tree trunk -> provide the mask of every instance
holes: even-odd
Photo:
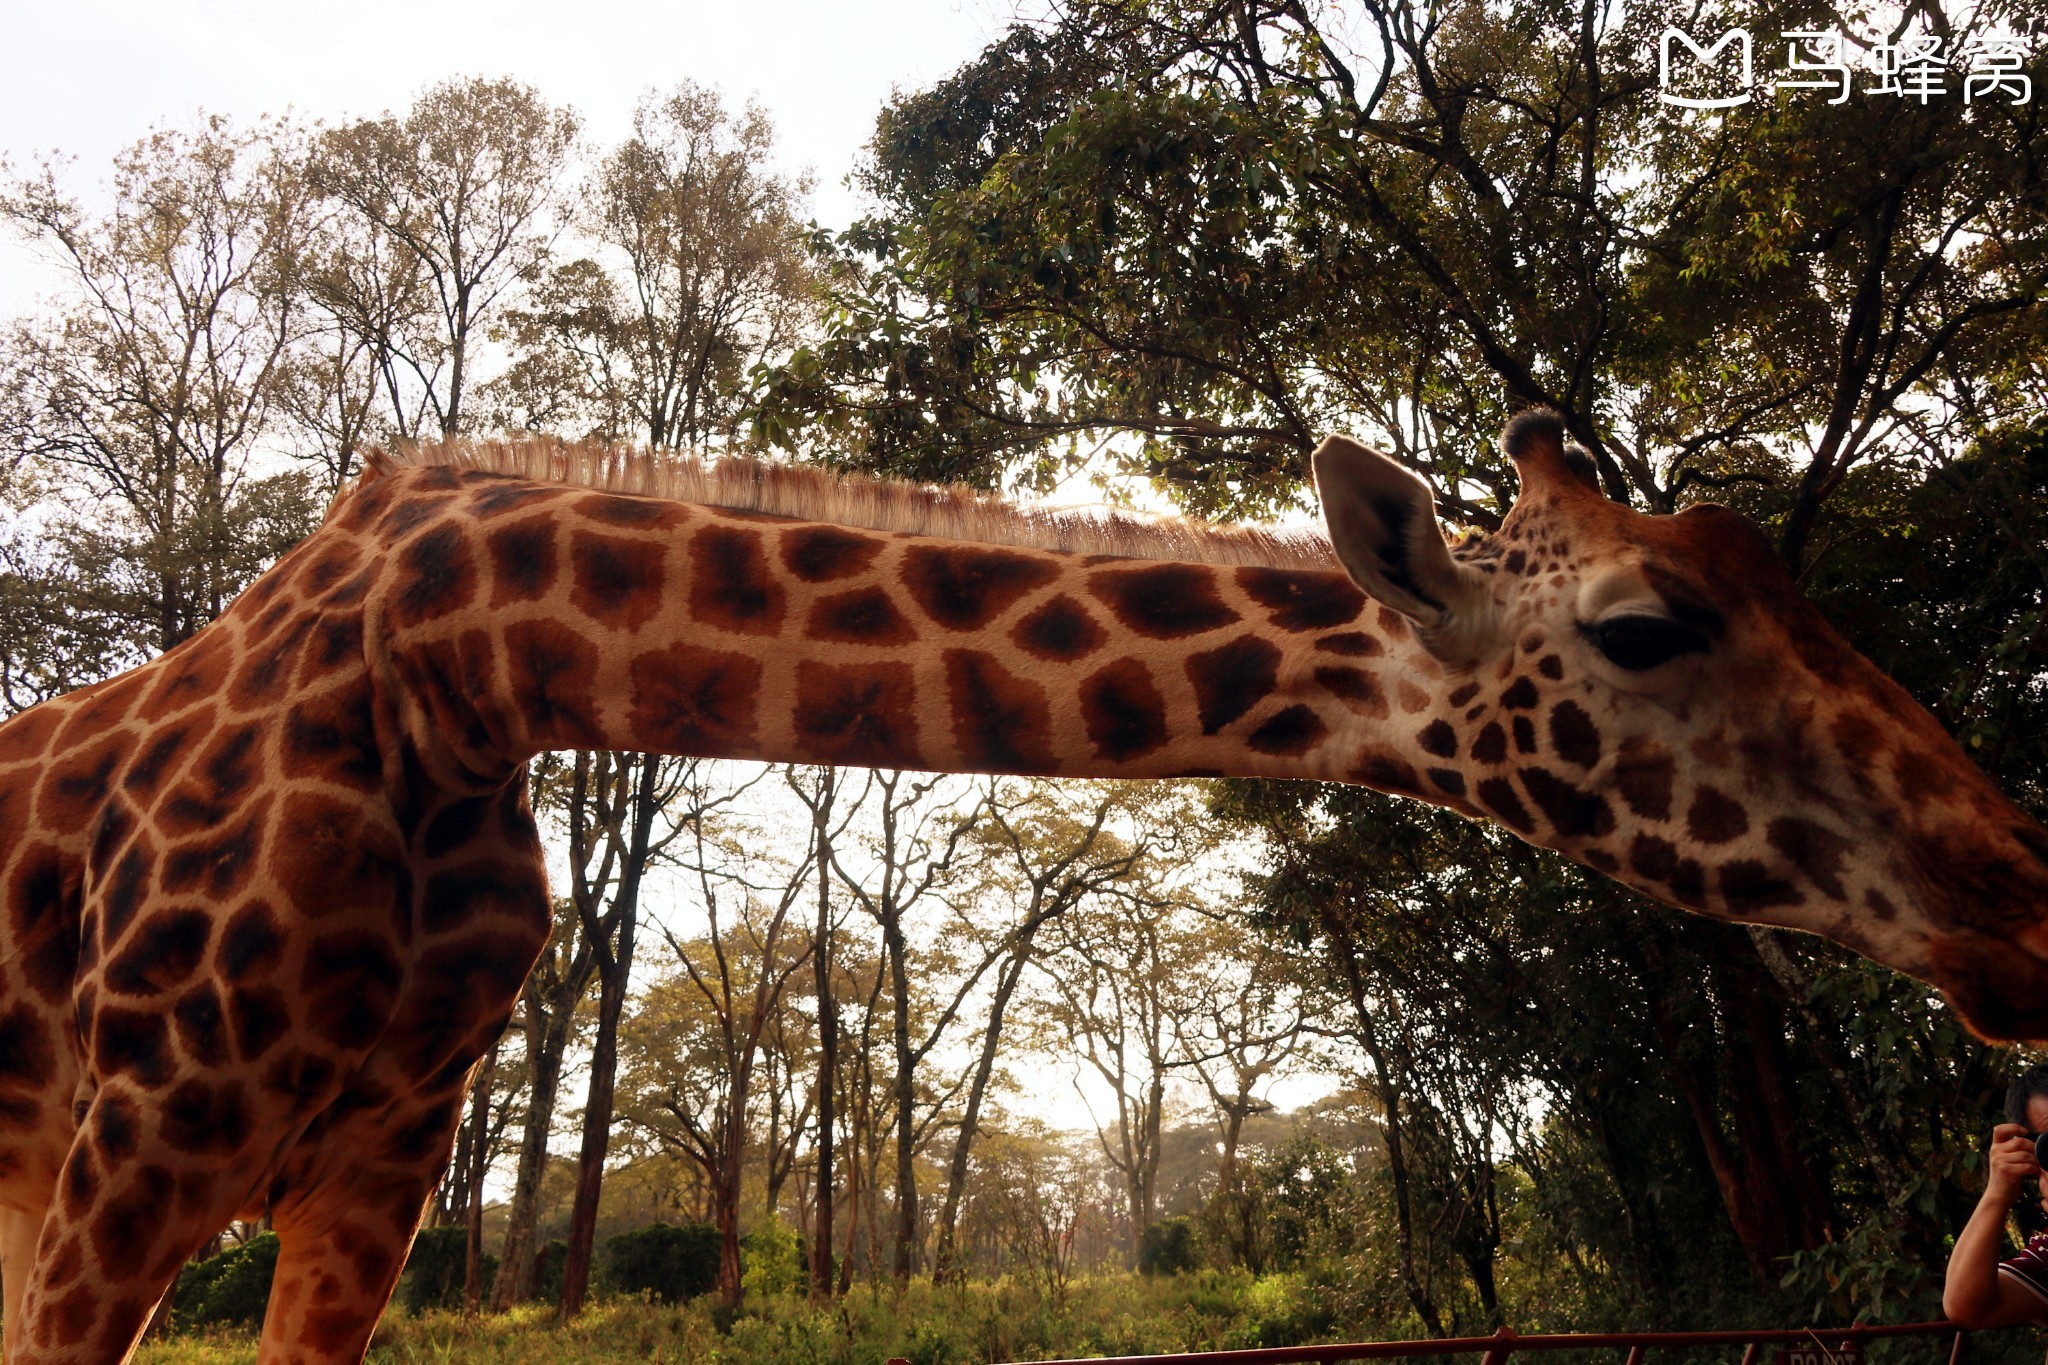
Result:
[[[637,929],[637,899],[650,845],[659,759],[643,754],[631,808],[629,842],[620,861],[619,880],[610,911],[600,920],[591,904],[578,904],[601,985],[590,1084],[585,1108],[576,1187],[569,1232],[558,1315],[563,1321],[579,1313],[587,1296],[604,1163],[607,1155],[615,1092],[618,1026],[628,987]],[[578,788],[583,781],[579,758]]]
[[[1126,1148],[1129,1160],[1125,1170],[1131,1225],[1131,1254],[1133,1266],[1137,1265],[1145,1233],[1155,1222],[1155,1199],[1157,1171],[1161,1153],[1164,1077],[1156,1066],[1147,1084],[1136,1120],[1139,1131],[1135,1148]]]
[[[884,937],[895,1007],[892,1036],[896,1064],[892,1096],[896,1111],[896,1215],[893,1241],[892,1274],[899,1285],[906,1284],[917,1267],[917,1196],[915,1176],[915,1076],[910,1034],[910,1000],[907,967],[907,948],[899,916],[893,913],[884,919]]]
[[[466,1223],[469,1158],[472,1124],[465,1120],[459,1125],[455,1149],[449,1166],[438,1189],[430,1226],[455,1226],[459,1220]]]
[[[1784,1025],[1760,961],[1746,943],[1710,929],[1695,939],[1727,1031],[1723,1047],[1741,1081],[1722,1090],[1714,1083],[1715,1063],[1690,1056],[1682,1026],[1670,1016],[1664,993],[1653,980],[1647,994],[1653,1022],[1714,1177],[1729,1220],[1760,1287],[1774,1286],[1782,1274],[1781,1259],[1831,1239],[1835,1221],[1823,1186],[1796,1144],[1783,1138],[1797,1127],[1782,1044]],[[1734,1127],[1732,1144],[1723,1128],[1723,1102]]]
[[[993,1071],[1006,1008],[1022,973],[1028,946],[1021,946],[999,976],[972,1081],[950,1161],[946,1191],[940,1217],[934,1261],[934,1282],[944,1283],[953,1273],[957,1222],[971,1157],[971,1146],[978,1133],[978,1118]]]
[[[836,1293],[842,1298],[849,1292],[851,1275],[855,1261],[856,1241],[860,1221],[859,1212],[861,1162],[860,1151],[860,1127],[857,1114],[849,1132],[851,1148],[847,1165],[847,1224],[844,1253],[842,1257],[837,1278]]]
[[[818,1302],[829,1300],[834,1292],[834,1248],[833,1244],[835,1107],[838,1020],[832,975],[830,892],[830,817],[836,782],[836,769],[821,768],[821,789],[815,817],[819,895],[818,919],[814,951],[814,979],[818,1013],[819,1053],[817,1088],[818,1137],[815,1209],[811,1241],[811,1300]]]
[[[589,1089],[585,1107],[576,1186],[564,1266],[559,1317],[565,1320],[580,1312],[587,1294],[604,1163],[607,1156],[614,1098],[617,1026],[623,1007],[631,946],[631,914],[621,926],[621,946],[616,964],[609,970],[600,969],[600,998]]]
[[[1438,1338],[1446,1335],[1436,1304],[1416,1265],[1410,1180],[1404,1136],[1402,1084],[1391,1067],[1381,1045],[1354,945],[1342,928],[1339,912],[1326,917],[1325,929],[1338,956],[1360,1031],[1360,1038],[1372,1062],[1383,1113],[1383,1129],[1396,1204],[1399,1267],[1404,1290],[1429,1334]]]
[[[747,1145],[746,1118],[751,1062],[743,1058],[731,1081],[713,1193],[714,1205],[714,1224],[719,1235],[720,1247],[717,1287],[722,1303],[736,1312],[743,1302],[743,1268],[740,1228],[740,1208],[743,1190],[744,1160]]]
[[[466,1316],[475,1317],[479,1311],[482,1287],[482,1247],[483,1183],[488,1153],[489,1098],[499,1055],[499,1044],[494,1044],[474,1079],[467,1198],[467,1230],[464,1303]]]
[[[527,990],[527,1046],[532,1065],[531,1097],[523,1130],[518,1166],[505,1243],[491,1304],[494,1312],[503,1312],[533,1296],[536,1277],[536,1227],[540,1189],[548,1155],[547,1145],[552,1126],[574,998],[551,1014],[541,1007],[539,986],[530,979]]]

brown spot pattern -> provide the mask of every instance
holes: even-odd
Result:
[[[1098,757],[1115,762],[1126,762],[1143,756],[1165,745],[1167,733],[1164,701],[1143,664],[1133,659],[1123,659],[1102,667],[1083,681],[1078,692],[1084,727]]]
[[[1472,746],[1471,753],[1474,760],[1491,765],[1503,762],[1506,755],[1506,733],[1498,723],[1490,722],[1482,728]]]
[[[1056,768],[1050,745],[1050,708],[1044,689],[1005,670],[993,656],[979,651],[947,650],[944,659],[954,740],[962,762],[974,770],[1049,774]]]
[[[1282,709],[1255,728],[1246,738],[1247,747],[1256,752],[1287,757],[1299,756],[1318,746],[1328,735],[1328,728],[1313,708],[1303,704],[1297,704]]]
[[[1092,654],[1106,643],[1107,635],[1081,604],[1065,593],[1055,597],[1022,619],[1011,632],[1010,638],[1018,647],[1034,657],[1053,662],[1073,662]]]
[[[1623,743],[1618,753],[1614,770],[1618,790],[1625,804],[1636,814],[1647,819],[1662,821],[1669,819],[1676,767],[1670,754],[1651,742],[1638,738],[1631,738]]]
[[[781,536],[780,553],[783,564],[797,578],[808,583],[826,582],[858,575],[867,570],[881,550],[883,542],[875,538],[828,526],[815,526],[793,530]]]
[[[1748,816],[1743,807],[1713,786],[1703,784],[1697,791],[1687,815],[1687,829],[1693,840],[1707,844],[1726,843],[1746,833],[1749,827]]]
[[[1524,789],[1541,810],[1557,833],[1565,838],[1600,837],[1612,831],[1614,824],[1611,808],[1603,796],[1582,789],[1546,769],[1532,766],[1520,769],[1519,775]]]
[[[1088,588],[1124,626],[1142,637],[1164,640],[1179,639],[1231,625],[1240,619],[1238,613],[1225,604],[1217,592],[1214,571],[1202,566],[1178,564],[1159,564],[1139,569],[1099,572],[1089,577]]]
[[[476,570],[466,536],[458,525],[444,524],[431,529],[407,544],[398,557],[402,585],[391,601],[388,619],[398,628],[412,627],[467,606],[476,592]]]
[[[1376,657],[1384,652],[1380,641],[1372,635],[1354,630],[1317,639],[1315,647],[1318,651],[1348,657]]]
[[[1363,670],[1347,667],[1326,666],[1314,669],[1314,680],[1351,711],[1376,719],[1385,719],[1390,713],[1390,708],[1377,677]]]
[[[621,528],[648,530],[671,530],[688,521],[688,513],[682,505],[669,500],[612,493],[594,493],[578,499],[570,505],[575,513],[594,521]]]
[[[770,576],[759,531],[729,526],[710,526],[698,532],[690,541],[691,562],[689,608],[695,620],[738,634],[772,635],[780,629],[784,612],[784,588]]]
[[[1281,653],[1274,645],[1253,635],[1246,635],[1216,648],[1190,655],[1184,667],[1197,696],[1198,716],[1203,735],[1212,735],[1247,713],[1275,689]]]
[[[807,661],[799,665],[793,723],[798,738],[823,762],[860,766],[924,767],[916,724],[914,674],[909,664],[887,663],[836,666]]]
[[[492,588],[489,604],[494,610],[518,602],[539,600],[554,584],[559,573],[556,529],[552,519],[542,515],[495,528],[485,536],[484,543],[491,570]]]
[[[917,606],[934,622],[953,631],[981,630],[1027,594],[1054,580],[1059,570],[1048,560],[1009,551],[975,548],[958,548],[921,544],[907,549],[902,562],[902,579]]]
[[[1534,821],[1510,782],[1505,777],[1492,777],[1480,780],[1476,794],[1481,803],[1506,825],[1525,836],[1534,832]]]
[[[572,574],[571,605],[604,627],[631,633],[653,618],[660,608],[665,580],[665,546],[658,542],[586,531],[576,531],[569,542]],[[697,607],[696,598],[705,585],[693,579],[693,610]],[[722,604],[729,600],[726,594],[714,591],[709,595]],[[700,619],[713,619],[701,611],[696,612]]]
[[[1590,715],[1577,702],[1566,700],[1552,708],[1549,719],[1549,730],[1552,747],[1559,757],[1583,769],[1590,769],[1600,760],[1602,749],[1600,734]]]
[[[1430,723],[1417,736],[1418,743],[1426,753],[1445,759],[1456,758],[1458,750],[1458,742],[1455,730],[1446,722],[1440,719]]]
[[[1385,753],[1373,753],[1366,756],[1350,776],[1350,780],[1395,794],[1414,795],[1421,790],[1413,767],[1404,760]]]
[[[545,620],[513,623],[504,629],[509,687],[525,723],[537,733],[549,736],[563,747],[599,748],[604,746],[596,718],[596,701],[592,688],[597,662],[596,648],[580,633],[563,624]]]
[[[1235,573],[1239,588],[1267,611],[1269,624],[1285,632],[1300,632],[1327,629],[1353,621],[1364,610],[1365,596],[1346,576],[1337,573],[1255,567],[1243,567]]]
[[[1762,863],[1752,860],[1737,860],[1721,865],[1718,876],[1722,895],[1729,912],[1739,916],[1752,916],[1771,908],[1799,904],[1803,898],[1789,882],[1770,874]]]
[[[1769,845],[1790,860],[1824,894],[1837,901],[1847,900],[1847,892],[1841,878],[1842,868],[1851,847],[1848,840],[1816,824],[1796,817],[1781,817],[1770,822],[1765,830]]]
[[[637,655],[630,667],[632,690],[629,719],[634,731],[650,749],[705,756],[735,756],[747,752],[756,743],[757,705],[762,668],[758,659],[738,653],[678,644]]]
[[[915,640],[915,632],[883,588],[870,586],[824,597],[812,605],[806,624],[806,632],[811,638],[829,642],[874,645],[901,645]]]

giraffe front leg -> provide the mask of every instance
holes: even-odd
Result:
[[[349,1124],[328,1139],[340,1150],[355,1154],[352,1162],[331,1164],[300,1187],[285,1192],[272,1204],[273,1223],[280,1239],[280,1253],[259,1350],[259,1365],[281,1365],[285,1362],[333,1362],[344,1365],[361,1360],[402,1271],[423,1210],[446,1165],[461,1116],[466,1086],[379,1116],[374,1123]]]
[[[202,1156],[179,1150],[172,1138],[179,1130],[141,1096],[123,1085],[100,1089],[85,1112],[60,1172],[52,1204],[42,1221],[17,1312],[11,1273],[7,1306],[8,1365],[119,1361],[126,1359],[183,1263],[242,1207],[261,1178],[242,1148]],[[13,1235],[21,1225],[11,1220],[6,1226],[9,1272],[15,1265]]]

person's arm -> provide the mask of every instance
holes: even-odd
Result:
[[[1993,1131],[1986,1188],[1975,1210],[1956,1240],[1947,1269],[1942,1310],[1952,1320],[1972,1330],[2029,1323],[2048,1316],[2048,1301],[2014,1278],[1997,1272],[2006,1217],[2027,1180],[2042,1174],[2025,1127],[2001,1123]]]

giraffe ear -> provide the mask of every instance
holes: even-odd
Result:
[[[1446,663],[1468,664],[1485,652],[1495,632],[1495,614],[1484,576],[1453,560],[1436,521],[1433,497],[1425,482],[1392,459],[1341,435],[1326,438],[1311,458],[1326,525],[1337,556],[1354,582],[1371,597],[1412,621],[1424,646]]]

